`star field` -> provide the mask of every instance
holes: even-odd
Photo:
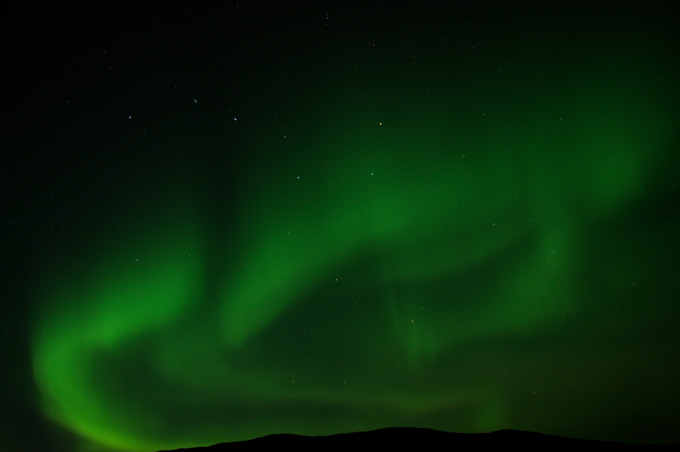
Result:
[[[234,4],[208,14],[76,16],[74,29],[64,30],[58,13],[45,18],[33,11],[17,12],[11,104],[14,115],[7,146],[19,156],[6,180],[11,197],[2,216],[6,298],[2,312],[6,408],[0,441],[2,450],[146,451],[201,446],[279,433],[319,435],[405,425],[461,432],[483,432],[511,428],[573,437],[634,442],[678,442],[678,270],[678,39],[662,7],[621,4],[617,8],[497,7],[490,3],[435,11],[384,11],[380,7],[259,10]]]

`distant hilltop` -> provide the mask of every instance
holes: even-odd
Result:
[[[365,450],[369,447],[373,450],[410,449],[421,451],[454,451],[505,450],[516,447],[524,451],[664,451],[679,450],[679,444],[632,444],[571,438],[514,430],[504,430],[488,433],[453,433],[421,428],[405,428],[393,427],[364,432],[347,433],[324,436],[306,436],[290,434],[276,434],[245,441],[218,444],[211,446],[186,449],[175,449],[179,451],[213,452],[294,450],[339,451]]]

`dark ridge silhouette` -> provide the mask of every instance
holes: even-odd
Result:
[[[176,449],[176,451],[199,452],[224,452],[292,450],[339,451],[380,450],[400,450],[409,449],[421,451],[447,451],[512,450],[516,448],[523,451],[661,451],[680,450],[680,444],[633,444],[568,438],[544,434],[514,430],[501,430],[496,432],[471,434],[446,432],[422,428],[401,428],[393,427],[364,432],[349,433],[324,436],[306,436],[290,434],[276,434],[250,440],[228,443],[222,443],[211,446],[186,449]]]

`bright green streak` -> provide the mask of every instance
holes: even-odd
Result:
[[[52,286],[49,296],[52,312],[46,313],[36,325],[35,334],[34,370],[36,380],[44,394],[44,406],[46,413],[93,442],[124,449],[156,449],[159,443],[121,432],[134,431],[141,419],[130,418],[115,408],[116,400],[103,395],[96,381],[92,381],[89,374],[97,354],[115,349],[145,333],[161,330],[184,313],[195,299],[201,281],[200,264],[191,254],[200,244],[194,227],[175,226],[177,231],[165,234],[162,227],[156,228],[153,235],[138,238],[134,248],[121,246],[117,251],[122,256],[108,261],[93,261],[93,268],[80,270],[79,274],[88,277],[89,284],[84,286],[77,281],[64,287]],[[58,279],[65,281],[67,275],[61,274]],[[141,262],[132,256],[143,256]]]
[[[46,414],[83,437],[85,448],[106,447],[130,451],[185,447],[280,432],[327,433],[405,423],[466,432],[510,427],[551,429],[538,419],[522,417],[509,407],[515,394],[479,364],[463,364],[466,350],[481,349],[488,337],[539,342],[568,318],[586,312],[593,296],[581,282],[583,264],[598,255],[584,245],[601,226],[650,195],[648,185],[663,164],[670,137],[657,92],[636,92],[637,83],[613,85],[607,72],[591,78],[590,90],[577,87],[549,92],[546,106],[535,100],[508,113],[492,100],[486,108],[461,109],[454,94],[445,90],[437,105],[449,107],[442,112],[404,103],[410,114],[390,113],[390,106],[363,106],[361,117],[344,124],[356,111],[351,102],[335,101],[336,122],[309,125],[322,140],[302,136],[296,145],[308,153],[271,168],[246,161],[241,189],[248,199],[233,216],[236,227],[226,231],[232,248],[224,253],[224,266],[210,267],[211,239],[201,217],[188,222],[162,210],[122,247],[101,243],[109,254],[88,260],[84,267],[47,276],[36,297],[41,310],[34,323],[34,370]],[[318,349],[304,341],[307,330],[317,332]],[[308,310],[323,314],[327,304],[330,318],[304,318]],[[275,155],[276,149],[256,146],[255,153]],[[540,383],[547,388],[559,385],[559,378]],[[337,328],[345,319],[351,332]],[[487,98],[503,95],[500,89]]]

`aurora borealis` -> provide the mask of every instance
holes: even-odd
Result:
[[[242,5],[188,16],[166,12],[70,16],[24,11],[15,18],[9,147],[18,158],[6,166],[9,200],[3,214],[3,260],[7,298],[3,302],[3,419],[1,450],[152,451],[247,439],[274,433],[328,434],[395,426],[425,427],[456,432],[483,432],[509,428],[583,438],[638,442],[680,442],[680,378],[679,185],[678,35],[664,7],[621,2],[617,7],[503,6],[483,2],[434,10],[398,11],[352,5],[262,11]]]

